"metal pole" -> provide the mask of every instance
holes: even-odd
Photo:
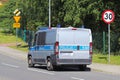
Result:
[[[110,24],[108,24],[108,54],[109,52],[108,57],[108,61],[110,64]]]
[[[51,27],[51,0],[49,0],[49,30]]]
[[[105,54],[105,31],[103,31],[103,54]]]
[[[17,37],[18,39],[17,34],[17,27],[16,29],[16,47],[18,47],[17,44]],[[18,2],[16,2],[16,6],[18,9]],[[15,14],[15,16],[16,16],[16,15]]]
[[[16,29],[16,47],[18,47],[17,44],[17,37],[18,39],[17,34],[17,27]]]

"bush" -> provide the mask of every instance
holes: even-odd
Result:
[[[120,55],[120,33],[118,32],[119,33],[111,32],[111,37],[110,35],[111,39],[111,45],[110,43],[111,47],[111,52],[115,55]],[[96,49],[100,52],[103,52],[103,33],[101,32],[96,32],[98,33],[93,33],[93,50]],[[105,36],[105,52],[109,51],[108,50],[108,34],[106,31]]]

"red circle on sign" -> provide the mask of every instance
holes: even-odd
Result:
[[[115,15],[113,11],[111,10],[105,10],[102,14],[102,19],[105,23],[109,24],[114,21],[115,17]]]

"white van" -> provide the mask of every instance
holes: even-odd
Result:
[[[32,48],[31,46],[28,55],[28,65],[29,67],[33,67],[36,65],[34,64],[47,65],[47,70],[54,70],[58,68],[60,66],[78,66],[79,68],[84,70],[87,67],[85,66],[91,64],[92,60],[92,36],[91,31],[90,29],[76,28],[54,28],[52,29],[40,30],[36,32],[33,44]]]

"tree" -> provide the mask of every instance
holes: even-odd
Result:
[[[120,23],[119,25],[120,19],[120,0],[83,0],[51,0],[51,21],[53,27],[56,27],[57,24],[61,24],[63,26],[61,27],[66,27],[70,25],[74,27],[80,27],[84,24],[85,28],[90,28],[94,33],[96,32],[100,32],[100,33],[104,31],[107,32],[107,24],[103,22],[101,18],[102,14],[103,11],[107,9],[112,9],[115,13],[115,20],[112,24],[111,22],[111,33],[120,33]],[[37,29],[37,26],[44,26],[44,25],[48,26],[48,2],[50,1],[46,0],[16,0],[18,1],[13,0],[9,0],[9,4],[8,2],[0,13],[0,18],[2,19],[0,23],[2,27],[11,28],[13,27],[9,26],[14,22],[13,19],[13,11],[17,8],[19,8],[20,9],[22,13],[21,16],[22,16],[21,21],[21,28],[24,29],[28,29],[30,30]],[[115,47],[111,50],[116,51],[120,51],[118,50],[120,47],[120,35],[116,36],[115,38],[113,34],[112,35],[111,41],[114,42],[115,39],[117,47],[116,49]],[[114,43],[111,44],[114,45]],[[5,14],[2,14],[3,13]],[[99,47],[100,49],[100,46]]]
[[[1,19],[0,23],[0,27],[5,28],[3,29],[8,29],[9,31],[13,31],[13,26],[12,26],[14,22],[13,17],[13,12],[15,9],[16,2],[14,0],[10,0],[9,3],[3,5],[3,6],[0,11],[0,21]]]

